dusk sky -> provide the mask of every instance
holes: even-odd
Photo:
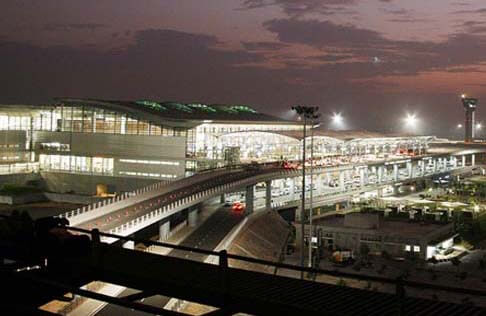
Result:
[[[398,130],[406,112],[415,112],[421,119],[423,133],[438,133],[445,135],[464,119],[459,97],[462,92],[484,99],[484,110],[480,101],[477,119],[486,121],[486,46],[486,2],[482,0],[235,0],[31,0],[1,0],[0,5],[0,103],[38,103],[51,101],[54,96],[66,96],[115,99],[149,99],[193,102],[249,104],[266,113],[285,116],[294,104],[319,105],[325,120],[332,111],[341,111],[350,129]]]

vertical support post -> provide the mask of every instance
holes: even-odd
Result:
[[[295,200],[295,178],[291,178],[290,181],[290,187],[289,191],[290,195],[290,198],[292,201]]]
[[[413,178],[413,165],[411,161],[409,162],[407,162],[407,168],[408,176],[409,178]]]
[[[245,210],[246,214],[252,214],[254,210],[254,186],[252,185],[246,187],[246,191],[245,200],[246,208]]]
[[[341,191],[344,191],[345,189],[345,176],[344,171],[340,170],[342,171],[339,171],[339,186]]]
[[[265,204],[265,206],[267,210],[271,209],[272,191],[272,181],[270,180],[265,182],[266,186]]]
[[[394,164],[393,167],[393,177],[394,181],[398,181],[398,174],[399,176],[398,168],[399,170],[398,166],[399,168],[398,164]]]
[[[196,206],[191,208],[188,211],[188,226],[190,227],[194,227],[197,225],[198,217],[198,209]]]
[[[317,180],[316,184],[317,194],[319,195],[323,194],[323,178],[322,173],[319,173],[317,176]]]
[[[380,165],[382,166],[378,166],[377,177],[377,181],[380,185],[381,184],[383,180],[384,166]]]
[[[360,168],[359,170],[360,182],[360,186],[363,187],[365,186],[365,181],[366,183],[365,176],[365,168]]]
[[[161,241],[162,242],[167,240],[169,236],[170,232],[170,221],[168,220],[164,220],[159,223],[159,241]]]
[[[475,154],[472,154],[471,157],[471,166],[473,166],[474,168],[475,164]]]
[[[305,166],[306,160],[306,128],[307,118],[305,114],[304,115],[303,141],[302,156],[302,188],[301,209],[300,207],[301,214],[300,218],[301,224],[301,238],[300,243],[301,241],[300,254],[300,265],[303,269],[304,265],[304,241],[305,219],[305,204],[306,174]],[[301,279],[305,278],[304,277],[304,273],[305,272],[301,271]]]

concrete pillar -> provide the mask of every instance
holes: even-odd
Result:
[[[344,171],[339,171],[339,187],[343,192],[345,189],[345,178]]]
[[[316,178],[316,191],[317,195],[319,195],[323,194],[323,178],[322,173],[319,173]]]
[[[198,209],[197,207],[193,207],[188,210],[188,226],[190,227],[194,227],[197,225],[198,217]]]
[[[246,213],[249,214],[253,213],[254,209],[254,186],[252,185],[246,187],[245,203],[246,205]]]
[[[296,209],[295,217],[295,221],[297,222],[301,222],[302,217],[303,219],[303,214],[302,209],[300,204]],[[296,236],[301,236],[298,234],[296,234]],[[300,225],[296,225],[299,227],[300,229]],[[301,238],[296,238],[299,239]]]
[[[161,241],[162,242],[167,240],[169,236],[170,230],[170,221],[168,220],[164,220],[159,223],[159,241]]]
[[[290,181],[290,186],[289,190],[290,200],[295,200],[295,178],[291,178]]]
[[[378,183],[382,183],[383,179],[384,170],[384,166],[380,166],[378,167],[377,176],[377,181]]]
[[[265,206],[267,210],[270,209],[271,209],[272,189],[272,182],[271,180],[265,182],[266,186],[266,187]],[[283,184],[283,181],[282,182]]]
[[[365,168],[361,168],[359,169],[360,185],[361,187],[365,186],[366,183],[365,178]]]
[[[471,157],[471,166],[475,166],[475,154],[472,154]]]
[[[132,249],[133,251],[134,247],[134,241],[130,241],[132,240],[128,241],[127,240],[124,244],[123,242],[123,248],[130,249]]]
[[[400,186],[393,185],[393,195],[398,195],[399,193],[399,189],[398,191],[399,187]]]
[[[465,167],[466,165],[466,156],[464,155],[462,155],[462,162],[461,167]]]
[[[407,167],[408,177],[411,178],[413,177],[413,167],[412,162],[407,162]]]
[[[223,194],[225,193],[221,194],[220,198],[220,202],[221,204],[225,203],[225,194]]]
[[[380,198],[383,197],[383,193],[384,189],[383,188],[379,188],[377,191],[377,195],[379,199]]]
[[[398,181],[399,172],[398,171],[399,168],[397,167],[399,167],[398,164],[394,164],[393,167],[393,177],[394,181]]]

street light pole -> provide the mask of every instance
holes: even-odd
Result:
[[[311,133],[311,150],[310,183],[310,200],[309,221],[309,259],[308,266],[312,268],[312,245],[313,229],[312,225],[313,207],[313,154],[314,150],[313,146],[314,144],[313,140],[314,134],[314,123],[312,120]]]
[[[305,114],[304,117],[303,141],[302,166],[302,177],[301,200],[301,219],[300,217],[301,223],[301,252],[300,259],[301,267],[304,267],[304,244],[305,216],[305,187],[306,183],[305,178],[306,174],[305,170],[306,154],[306,121],[307,119]],[[304,271],[301,271],[301,279],[305,278],[304,277]]]
[[[304,247],[305,243],[304,240],[305,236],[304,232],[305,228],[305,179],[306,171],[305,173],[306,151],[306,133],[307,119],[315,120],[319,116],[317,113],[319,107],[299,106],[295,106],[291,109],[295,111],[302,117],[304,122],[303,129],[303,139],[302,162],[302,188],[301,193],[302,197],[301,202],[301,240],[300,259],[301,267],[304,268]],[[305,272],[301,271],[301,279],[305,278],[304,277],[304,273]],[[311,192],[312,195],[312,189]]]

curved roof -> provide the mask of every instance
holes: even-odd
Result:
[[[299,124],[296,122],[286,120],[259,112],[249,106],[243,105],[190,103],[168,102],[160,102],[149,100],[125,101],[70,98],[57,98],[58,103],[71,104],[78,106],[82,105],[102,108],[113,111],[123,112],[133,116],[137,116],[153,122],[165,121],[169,121],[182,123],[185,126],[195,126],[205,121],[224,122],[232,121],[237,122],[256,122],[266,124],[276,123],[283,124]]]
[[[431,138],[431,136],[421,136],[402,134],[387,134],[362,130],[344,130],[340,131],[334,130],[328,130],[316,129],[313,133],[314,137],[319,137],[333,139],[339,142],[356,141],[376,139],[381,139],[402,138],[406,139],[423,138]],[[301,140],[303,139],[303,134],[301,130],[293,130],[289,131],[276,131],[274,132]],[[310,138],[310,132],[307,132],[306,138]]]
[[[362,131],[338,131],[316,130],[314,132],[314,138],[322,139],[330,143],[346,143],[366,141],[381,141],[379,140],[388,141],[412,141],[417,139],[430,141],[435,138],[432,136],[423,136],[391,134],[383,134],[374,132]],[[270,131],[253,130],[249,131],[245,131],[229,132],[220,136],[221,137],[236,135],[234,136],[250,133],[258,133],[279,135],[299,141],[303,140],[303,135],[302,130],[276,131]],[[309,131],[306,136],[306,140],[311,137]]]

